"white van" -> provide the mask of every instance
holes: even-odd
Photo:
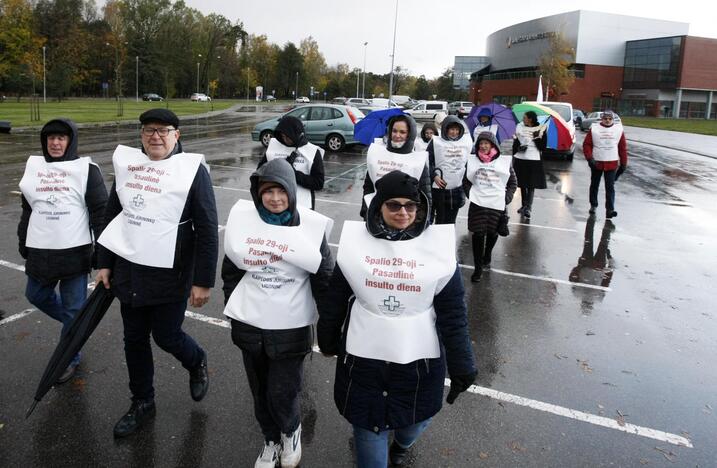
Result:
[[[541,102],[531,101],[525,101],[524,104],[537,104],[551,109],[559,114],[567,124],[572,139],[572,143],[570,149],[561,151],[550,149],[546,149],[543,154],[551,155],[552,154],[564,157],[568,162],[573,160],[575,144],[575,127],[573,119],[573,107],[571,103],[564,102],[546,101]]]
[[[448,113],[448,103],[445,101],[425,101],[415,106],[411,109],[404,111],[415,119],[424,119],[433,120],[438,113],[441,112]]]

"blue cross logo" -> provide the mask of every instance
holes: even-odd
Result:
[[[398,302],[394,296],[390,296],[382,302],[387,307],[390,312],[392,312],[399,308],[401,304],[399,300]]]
[[[144,200],[141,194],[137,194],[132,200],[132,202],[135,207],[136,208],[140,209],[144,207]]]

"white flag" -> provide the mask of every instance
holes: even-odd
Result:
[[[543,102],[543,98],[542,79],[542,75],[540,75],[539,79],[537,95],[536,102]]]

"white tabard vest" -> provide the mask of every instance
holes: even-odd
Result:
[[[488,126],[483,126],[479,124],[474,128],[473,133],[473,140],[476,140],[479,134],[483,132],[489,132],[493,134],[497,139],[498,130],[499,128],[497,124],[492,124]]]
[[[414,140],[414,147],[413,152],[418,152],[427,151],[428,144],[430,143],[430,139],[429,142],[424,142],[422,138],[420,137],[419,137]]]
[[[420,182],[421,176],[428,160],[428,151],[415,152],[417,151],[404,154],[391,152],[382,144],[373,143],[369,147],[367,154],[367,167],[368,173],[374,185],[374,192],[366,195],[364,198],[367,207],[375,194],[375,183],[382,177],[392,171],[399,170],[415,178]]]
[[[469,159],[467,167],[466,177],[472,185],[469,195],[470,202],[482,207],[498,210],[505,210],[505,197],[506,185],[510,175],[510,169],[512,161],[512,156],[503,155],[488,163],[482,163],[476,156]]]
[[[307,175],[310,175],[311,169],[317,149],[323,159],[324,150],[311,143],[307,144],[297,149],[299,154],[294,161],[293,165],[294,169]],[[275,138],[271,138],[266,154],[267,162],[275,159],[288,157],[296,148],[285,146]],[[304,206],[310,208],[312,207],[310,190],[297,185],[297,205]]]
[[[90,159],[89,157],[82,157],[75,160],[49,163],[41,156],[30,156],[27,162],[24,174],[20,182],[19,187],[32,209],[27,232],[26,247],[45,249],[66,249],[92,243],[87,207],[85,201]]]
[[[457,188],[461,186],[466,167],[466,163],[471,152],[472,144],[471,137],[464,133],[463,137],[457,141],[449,141],[439,137],[433,137],[433,143],[435,168],[440,169],[442,173],[442,177],[447,183],[445,189],[448,190]],[[438,189],[438,185],[434,182],[432,187]]]
[[[609,127],[604,127],[598,123],[590,126],[590,130],[593,144],[593,158],[597,161],[619,161],[618,144],[623,133],[623,128],[621,124],[614,124]]]
[[[375,238],[368,233],[363,222],[345,221],[337,256],[337,262],[356,296],[351,312],[346,345],[347,352],[357,356],[403,364],[425,358],[436,358],[440,356],[440,347],[436,329],[436,315],[433,305],[434,296],[442,290],[454,274],[456,268],[455,245],[455,227],[451,224],[430,226],[418,238],[402,241],[389,241]]]
[[[97,241],[105,247],[127,260],[144,266],[167,268],[173,268],[179,223],[192,184],[200,164],[204,164],[204,156],[200,154],[180,153],[159,161],[154,161],[137,149],[119,145],[113,155],[116,191],[123,209],[107,226]]]
[[[262,329],[291,329],[313,324],[317,316],[315,303],[310,286],[309,275],[318,271],[322,258],[320,248],[329,218],[303,207],[297,207],[300,218],[300,226],[278,226],[267,224],[261,219],[253,202],[240,199],[231,210],[225,231],[224,245],[226,254],[235,265],[246,272],[228,300],[224,315]]]
[[[526,127],[521,121],[516,128],[516,134],[521,146],[527,146],[527,150],[524,152],[519,152],[514,155],[514,158],[526,160],[540,160],[540,153],[533,140],[533,132],[541,130],[541,126],[533,127]]]

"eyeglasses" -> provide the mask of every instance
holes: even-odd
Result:
[[[161,127],[156,128],[150,127],[142,127],[141,131],[144,136],[152,137],[155,132],[161,137],[166,137],[172,131],[177,130],[173,128]]]
[[[407,213],[411,214],[417,211],[418,204],[415,202],[408,202],[404,204],[394,201],[386,201],[384,204],[389,211],[393,213],[398,213],[403,207]]]

